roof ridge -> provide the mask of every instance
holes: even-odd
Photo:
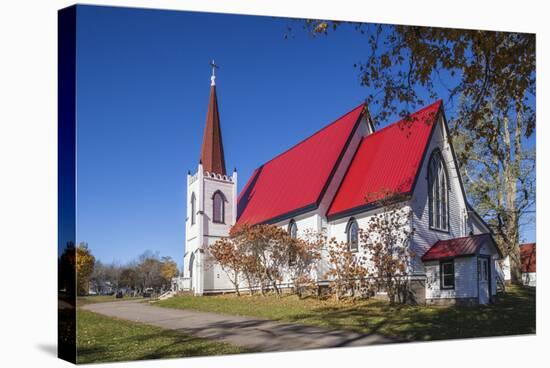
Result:
[[[254,170],[266,165],[281,156],[290,151],[301,144],[335,124],[348,115],[352,113],[356,110],[362,106],[366,106],[366,102],[364,102],[340,116],[330,123],[298,142],[282,152],[271,158],[271,159],[256,167]]]
[[[388,129],[395,126],[399,123],[405,119],[405,117],[403,117],[398,120],[383,127],[364,137],[362,138],[364,139],[375,135]],[[438,99],[438,100],[426,106],[425,106],[409,115],[412,116],[421,113],[421,112],[430,108],[437,104],[441,104],[442,100],[443,99]]]

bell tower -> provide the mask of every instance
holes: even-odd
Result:
[[[225,288],[225,279],[209,257],[208,246],[214,243],[221,238],[228,236],[231,226],[235,224],[237,212],[237,174],[236,170],[228,177],[226,170],[216,88],[216,71],[218,67],[213,60],[210,64],[212,68],[210,94],[199,162],[196,173],[187,172],[187,205],[185,251],[184,260],[184,278],[188,278],[190,288],[197,296],[215,289]]]

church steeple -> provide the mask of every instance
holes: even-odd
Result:
[[[204,170],[210,172],[223,175],[226,175],[226,170],[221,131],[216,91],[215,74],[215,69],[219,67],[212,61],[210,64],[212,68],[211,84],[210,95],[207,114],[200,159]]]

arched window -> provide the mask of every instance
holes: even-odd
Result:
[[[294,220],[291,220],[288,227],[288,233],[289,233],[291,238],[296,239],[297,237],[297,231],[298,231],[296,223]]]
[[[348,223],[346,231],[347,235],[347,239],[348,249],[349,251],[354,252],[358,251],[359,235],[359,228],[357,222],[354,218],[351,218]]]
[[[194,225],[196,221],[196,197],[194,193],[192,193],[191,198],[191,225]]]
[[[222,192],[218,190],[214,194],[212,198],[213,200],[213,222],[218,223],[225,223],[225,198]]]
[[[448,193],[449,189],[448,184],[448,180],[446,168],[440,150],[435,150],[432,154],[429,165],[428,179],[429,197],[429,219],[430,227],[439,230],[448,231]]]
[[[289,234],[292,239],[297,239],[297,235],[298,229],[295,221],[291,220],[288,227],[288,230],[287,230]],[[289,266],[295,265],[296,261],[296,252],[292,245],[291,246],[289,252]]]

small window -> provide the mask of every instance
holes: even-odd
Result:
[[[455,284],[454,261],[451,261],[447,262],[442,262],[440,266],[441,278],[441,288],[444,289],[453,289],[455,286]]]
[[[216,191],[213,196],[213,222],[216,223],[225,223],[224,219],[225,215],[225,197],[224,197],[222,192],[220,191]]]
[[[296,223],[294,220],[291,220],[288,227],[288,232],[292,240],[293,239],[297,239],[297,233],[298,231]],[[295,264],[296,264],[296,253],[292,246],[291,247],[288,254],[289,258],[289,265],[291,266]]]
[[[352,218],[349,222],[347,228],[347,239],[348,249],[349,251],[354,252],[358,251],[359,235],[359,228],[356,220]]]
[[[194,193],[192,193],[191,198],[191,225],[194,225],[196,221],[196,197]]]

